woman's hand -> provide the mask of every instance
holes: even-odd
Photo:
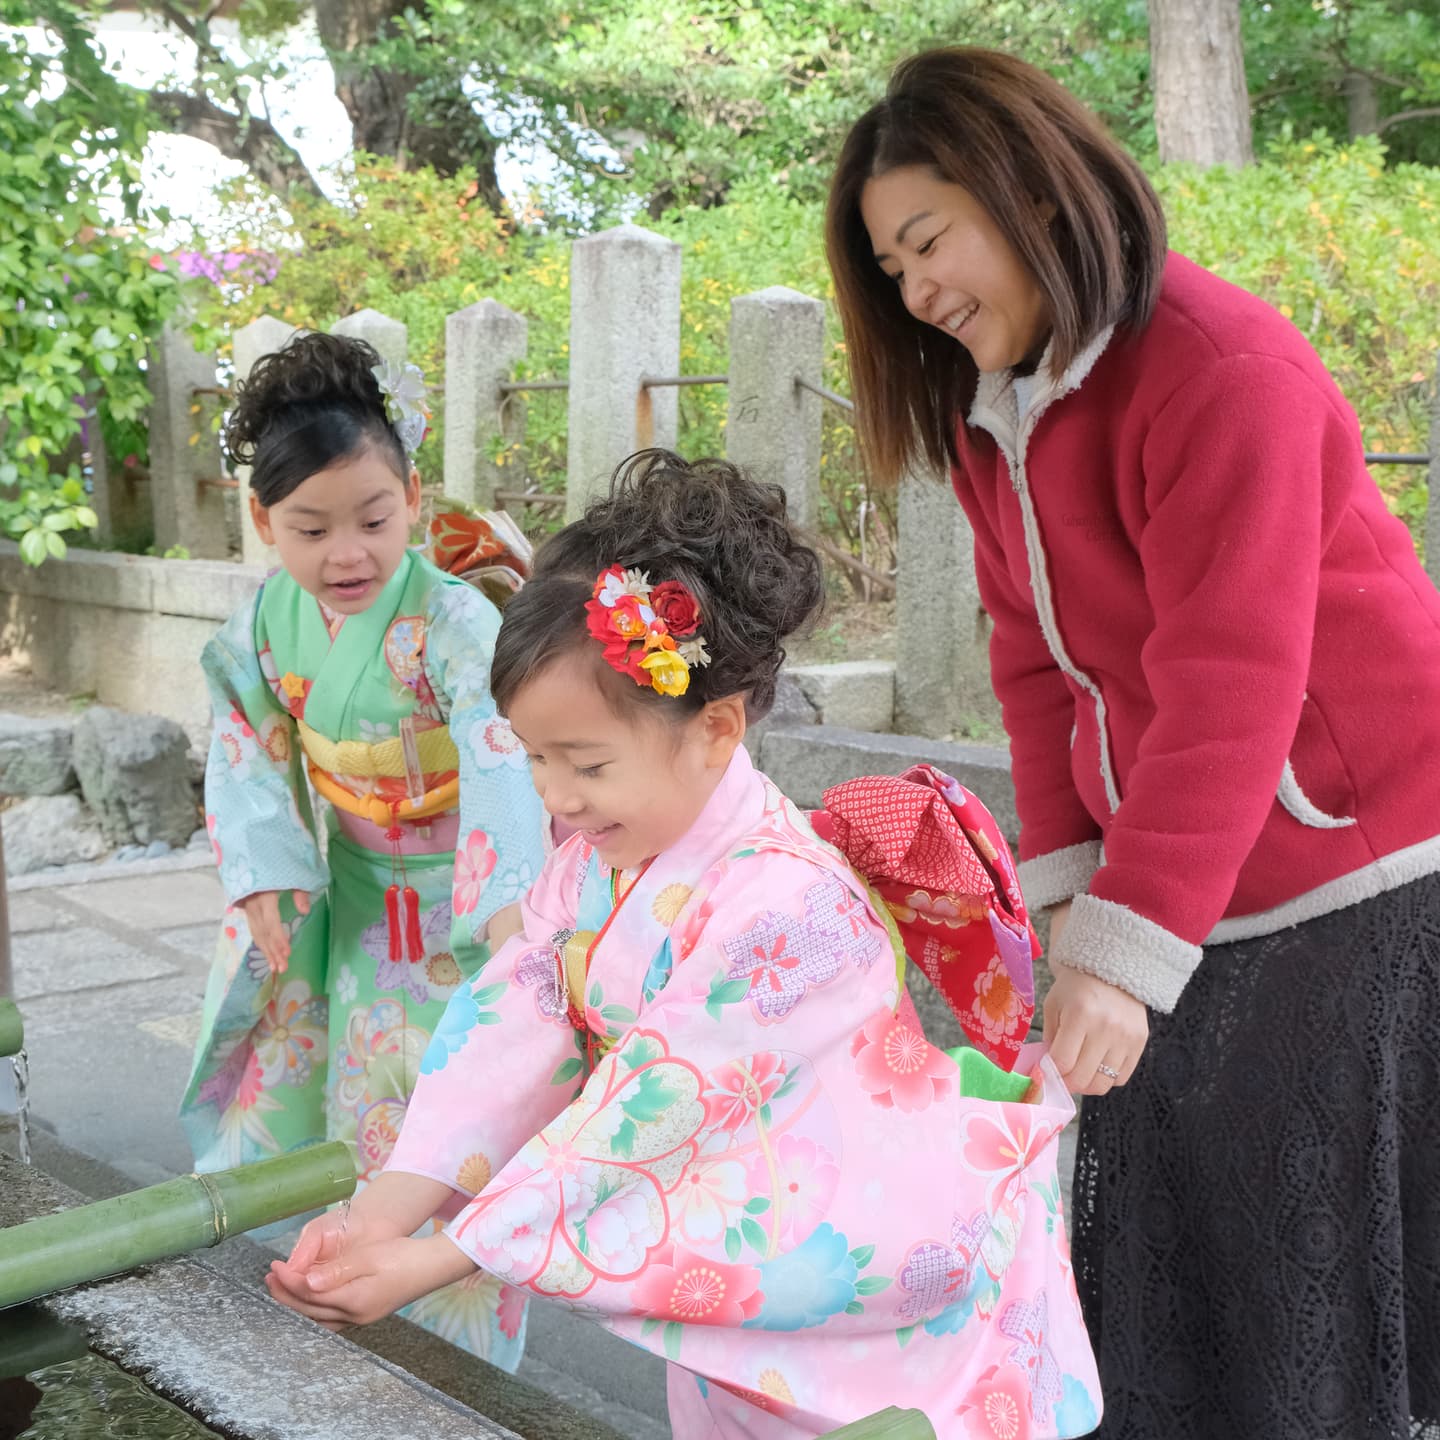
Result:
[[[1122,989],[1050,959],[1054,981],[1045,1001],[1043,1035],[1051,1057],[1068,1089],[1075,1094],[1103,1095],[1115,1086],[1125,1084],[1133,1074],[1148,1038],[1148,1013],[1144,1004]],[[1068,921],[1070,905],[1068,901],[1051,911],[1050,955]]]
[[[240,901],[253,940],[262,952],[272,974],[280,974],[286,970],[291,949],[289,936],[280,915],[279,902],[281,891],[260,891]],[[310,898],[308,892],[298,889],[291,892],[295,907],[300,917],[310,914]]]
[[[372,1323],[418,1298],[471,1273],[475,1267],[468,1257],[441,1233],[418,1239],[408,1237],[379,1239],[368,1243],[346,1240],[334,1257],[314,1263],[302,1274],[276,1260],[265,1282],[275,1300],[335,1331],[348,1325]]]

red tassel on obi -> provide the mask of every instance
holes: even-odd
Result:
[[[422,935],[418,892],[407,884],[402,891],[407,959],[413,964],[424,960],[424,944]]]
[[[393,882],[385,891],[385,907],[387,927],[388,957],[391,962],[399,962],[402,958],[401,946],[403,934],[400,913],[400,887]]]

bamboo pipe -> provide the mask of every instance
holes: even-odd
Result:
[[[180,1177],[151,1187],[0,1229],[0,1309],[189,1251],[218,1244],[224,1238],[347,1198],[355,1187],[354,1162],[349,1148],[338,1140],[228,1171]]]
[[[0,996],[0,1058],[16,1055],[23,1046],[23,1023],[19,1012],[13,1001]]]
[[[824,1434],[819,1440],[936,1440],[936,1432],[924,1413],[914,1409],[902,1409],[893,1406]]]

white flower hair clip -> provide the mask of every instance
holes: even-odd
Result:
[[[371,367],[384,402],[387,418],[394,429],[408,458],[413,459],[427,432],[430,410],[425,403],[426,389],[421,369],[413,363],[398,364],[386,359],[381,364]]]

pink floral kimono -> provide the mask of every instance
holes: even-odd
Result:
[[[670,1360],[671,1425],[681,1440],[807,1438],[894,1404],[924,1410],[940,1436],[1009,1440],[1086,1435],[1100,1418],[1099,1386],[1071,1275],[1056,1169],[1057,1137],[1074,1108],[1051,1063],[1036,1047],[1020,1051],[1016,1080],[974,1050],[940,1051],[926,1042],[902,986],[904,960],[889,912],[740,750],[692,831],[635,877],[612,875],[578,835],[556,849],[524,903],[525,926],[451,1002],[427,1053],[389,1169],[437,1178],[461,1191],[447,1234],[484,1271],[597,1318],[615,1333]]]

